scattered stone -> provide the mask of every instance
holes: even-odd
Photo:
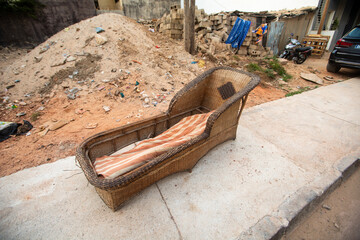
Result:
[[[82,108],[77,108],[76,110],[75,108],[75,113],[79,115],[84,113],[87,111]]]
[[[168,90],[165,88],[161,88],[162,91],[166,92]]]
[[[44,106],[40,106],[36,111],[42,111],[46,108]]]
[[[336,223],[334,223],[334,226],[338,229],[340,230],[340,226]]]
[[[45,136],[49,130],[49,128],[47,128],[38,133],[40,136]]]
[[[118,69],[114,68],[110,71],[112,72],[116,72],[117,70]]]
[[[112,109],[108,106],[103,106],[103,108],[105,112],[108,112]]]
[[[80,91],[82,89],[80,89],[76,87],[75,87],[70,90],[69,91],[69,92],[74,94]]]
[[[51,67],[55,67],[63,65],[66,63],[66,58],[64,58],[60,60],[57,60],[54,62],[53,63],[51,66]]]
[[[98,34],[95,35],[95,40],[98,45],[102,45],[106,43],[108,41],[106,37],[104,36],[102,36]]]
[[[50,131],[54,131],[64,126],[69,123],[67,120],[61,119],[63,120],[60,120],[54,123],[50,124],[49,129]]]
[[[43,56],[36,56],[34,57],[35,63],[38,63],[42,60]]]
[[[83,52],[78,52],[74,54],[77,56],[88,56],[89,54],[89,53],[82,51]]]
[[[331,76],[325,76],[324,79],[330,81],[334,81],[334,78]]]
[[[84,127],[87,129],[93,129],[97,127],[98,125],[98,123],[89,123]]]
[[[46,45],[44,45],[46,46],[42,48],[39,52],[39,54],[41,54],[47,51],[50,47],[48,44]]]
[[[310,73],[306,73],[302,72],[300,75],[300,77],[308,81],[310,81],[318,84],[323,85],[323,80],[321,78],[314,74]]]
[[[107,83],[111,81],[107,79],[103,79],[102,82]]]
[[[71,62],[76,60],[77,58],[73,56],[70,56],[66,58],[66,62]]]
[[[288,62],[289,61],[283,58],[278,58],[279,63],[282,65],[286,65]]]
[[[17,113],[16,116],[19,117],[27,115],[26,114],[26,112],[19,112],[21,113]]]
[[[28,104],[25,102],[20,102],[19,105],[26,106]]]
[[[76,94],[72,93],[68,93],[70,94],[67,94],[67,98],[73,100],[77,99],[76,98]]]
[[[321,206],[327,210],[331,210],[331,207],[325,204],[324,204]]]

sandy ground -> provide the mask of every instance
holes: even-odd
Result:
[[[149,117],[166,111],[169,103],[174,94],[201,72],[218,65],[201,55],[192,56],[184,51],[183,42],[169,39],[158,33],[151,33],[147,28],[119,15],[111,14],[107,17],[101,15],[81,22],[61,31],[33,50],[4,48],[0,50],[0,85],[2,89],[10,85],[16,85],[6,91],[0,92],[1,98],[9,97],[0,104],[0,121],[21,122],[28,119],[34,127],[27,136],[17,136],[0,143],[0,178],[23,169],[54,161],[75,154],[76,146],[86,138],[96,133]],[[358,71],[344,69],[338,74],[326,73],[327,54],[322,59],[310,58],[302,66],[290,62],[284,67],[294,77],[288,82],[267,79],[265,75],[261,75],[262,83],[250,93],[246,108],[285,97],[286,93],[295,91],[302,87],[316,88],[317,84],[303,80],[300,76],[301,72],[314,72],[321,78],[329,75],[334,77],[334,81],[324,81],[324,86],[350,78],[359,73]],[[248,63],[256,60],[252,58],[235,58],[228,52],[226,61],[219,64],[228,65],[241,69]],[[106,30],[101,33],[109,41],[103,45],[96,44],[94,28],[99,26]],[[52,64],[64,59],[64,55],[67,60],[71,56],[77,59],[51,68]],[[68,123],[55,131],[46,131],[50,126],[60,122]],[[69,89],[80,88],[75,99],[68,99]],[[205,68],[190,62],[200,59],[205,60]],[[25,116],[17,117],[16,114],[26,112]],[[49,49],[40,54],[43,48],[47,48],[48,43]],[[40,62],[34,58],[43,56]],[[22,79],[18,84],[13,82],[17,79]],[[31,97],[24,97],[25,93],[30,93]],[[10,107],[16,105],[15,110]],[[75,76],[74,71],[79,71]],[[109,107],[109,111],[104,110]]]
[[[360,230],[359,226],[360,220],[360,168],[358,168],[354,174],[353,174],[344,182],[321,202],[312,212],[308,214],[309,216],[303,219],[293,231],[283,236],[282,240],[326,240],[330,239],[335,240],[356,240],[360,239]]]

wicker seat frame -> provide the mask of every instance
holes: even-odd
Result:
[[[249,92],[259,84],[260,80],[258,76],[239,70],[227,67],[216,67],[205,72],[190,82],[173,97],[166,113],[140,121],[102,132],[90,137],[80,144],[76,152],[76,158],[89,182],[94,186],[97,192],[108,207],[115,211],[121,205],[142,190],[163,178],[174,173],[186,170],[190,172],[200,158],[217,145],[231,139],[235,139],[239,119],[246,102]],[[160,134],[174,125],[183,118],[190,115],[208,112],[214,110],[208,119],[204,133],[197,137],[149,161],[137,168],[114,179],[99,178],[92,164],[96,158],[113,153],[131,144]]]

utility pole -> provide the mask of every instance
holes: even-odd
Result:
[[[184,30],[185,46],[185,50],[194,56],[195,52],[195,34],[194,30],[195,24],[195,0],[184,0],[184,5],[185,19]]]

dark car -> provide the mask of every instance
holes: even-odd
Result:
[[[344,36],[338,40],[330,56],[327,66],[327,71],[337,73],[342,67],[347,68],[356,68],[360,69],[360,25],[358,25]]]

